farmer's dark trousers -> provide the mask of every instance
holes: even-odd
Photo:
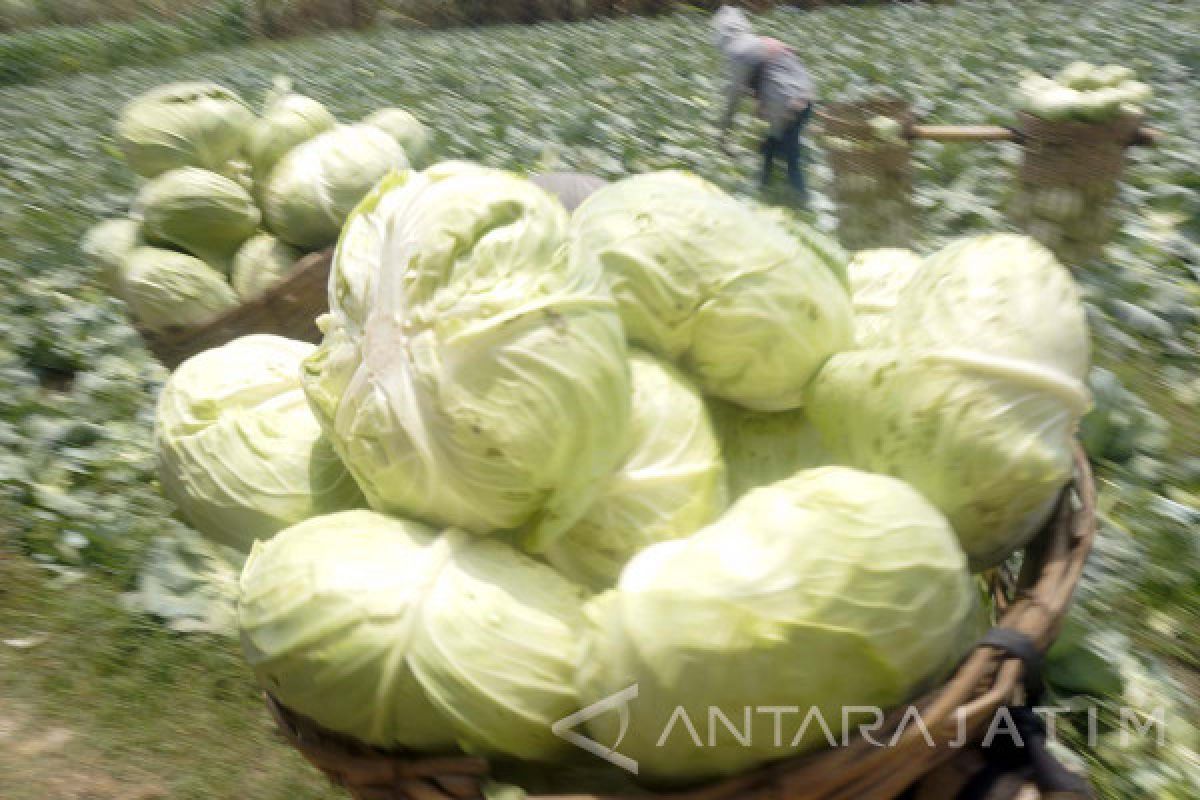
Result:
[[[801,194],[806,194],[806,185],[802,161],[805,156],[801,135],[812,115],[812,104],[796,114],[779,136],[768,135],[762,146],[763,160],[762,186],[768,186],[772,175],[775,155],[782,155],[785,160],[790,184]]]

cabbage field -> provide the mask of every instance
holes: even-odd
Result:
[[[611,178],[670,167],[690,170],[739,195],[755,192],[757,123],[744,115],[735,157],[719,152],[716,124],[723,84],[718,55],[709,43],[707,14],[682,13],[665,17],[424,33],[391,30],[335,34],[191,56],[157,66],[64,77],[35,85],[0,88],[0,563],[0,795],[8,800],[55,798],[337,797],[297,755],[273,737],[260,697],[233,641],[208,633],[227,624],[206,600],[214,584],[192,582],[198,572],[233,580],[211,552],[186,547],[190,535],[159,492],[153,442],[153,402],[168,374],[144,349],[120,302],[107,295],[99,269],[79,254],[79,238],[99,219],[124,215],[138,190],[112,133],[116,112],[131,98],[169,80],[214,80],[258,105],[280,74],[345,121],[387,106],[411,109],[434,133],[434,153],[518,171],[581,170]],[[1088,747],[1085,714],[1075,713],[1061,731],[1104,798],[1200,798],[1200,736],[1193,724],[1200,691],[1200,145],[1200,5],[1187,1],[1049,0],[776,11],[756,19],[758,29],[794,45],[827,99],[883,84],[911,100],[926,123],[1012,123],[1015,89],[1027,70],[1049,75],[1076,59],[1129,66],[1152,90],[1147,123],[1162,132],[1155,147],[1132,149],[1118,200],[1120,230],[1101,258],[1080,269],[1097,366],[1088,378],[1096,403],[1081,434],[1097,468],[1103,528],[1061,648],[1052,653],[1050,678],[1057,706],[1099,703],[1102,722],[1112,723],[1120,706],[1167,709],[1167,740],[1123,739],[1109,727]],[[927,253],[954,237],[1003,229],[1019,150],[1014,144],[915,144],[918,253]],[[829,170],[813,140],[811,221],[830,231],[835,222]],[[175,627],[129,609],[141,603],[167,614]]]

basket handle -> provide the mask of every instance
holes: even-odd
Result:
[[[995,785],[1003,776],[1016,773],[1032,780],[1043,795],[1063,799],[1091,800],[1093,795],[1086,779],[1066,768],[1048,749],[1045,721],[1033,711],[1045,689],[1042,672],[1043,655],[1032,638],[1016,630],[998,627],[990,630],[979,642],[978,646],[995,648],[1021,660],[1023,664],[1022,680],[1025,694],[1023,705],[1002,707],[1009,715],[1020,738],[998,737],[990,746],[979,748],[989,764],[971,779],[958,795],[958,800],[984,800],[989,797]]]
[[[1026,696],[1026,704],[1037,703],[1044,691],[1044,682],[1042,674],[1043,656],[1036,644],[1029,636],[1010,628],[994,627],[980,639],[977,646],[993,647],[1020,659],[1023,664],[1022,680]]]

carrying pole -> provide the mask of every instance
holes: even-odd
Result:
[[[1002,141],[1022,143],[1024,137],[1020,131],[1012,127],[992,125],[970,125],[962,126],[912,124],[906,130],[906,138],[913,139],[947,142]],[[1162,136],[1161,132],[1151,128],[1142,127],[1137,129],[1130,146],[1153,146]]]

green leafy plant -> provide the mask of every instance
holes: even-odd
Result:
[[[121,271],[117,294],[125,301],[134,319],[147,330],[156,331],[172,327],[202,324],[223,312],[234,308],[238,303],[237,297],[222,274],[201,260],[187,254],[150,246],[138,246],[127,256]]]
[[[301,251],[284,243],[269,233],[261,232],[246,240],[233,259],[230,278],[234,290],[243,301],[256,296],[277,282],[295,267],[302,255]]]
[[[131,168],[141,176],[151,178],[173,169],[191,167],[219,170],[242,149],[252,116],[236,94],[214,83],[187,82],[160,86],[137,97],[123,109],[116,123],[115,138]]]
[[[89,229],[81,242],[80,249],[81,253],[94,263],[100,272],[101,280],[112,292],[118,289],[123,264],[133,249],[141,243],[140,221],[122,218],[115,218],[102,221]]]
[[[577,632],[582,625],[581,592],[556,572],[496,540],[452,530],[440,534],[425,525],[363,511],[353,511],[307,520],[256,546],[241,577],[238,613],[244,651],[262,685],[282,702],[333,729],[378,745],[447,750],[457,744],[469,751],[545,761],[570,747],[550,731],[551,724],[577,707],[571,681]]]
[[[249,127],[245,148],[256,182],[262,183],[267,180],[274,166],[289,150],[321,133],[336,128],[337,120],[321,103],[303,95],[292,93],[290,82],[285,78],[277,78],[272,90],[267,97],[262,115]]]
[[[921,258],[911,251],[898,248],[883,248],[856,252],[849,262],[847,270],[855,316],[856,342],[860,347],[887,346],[891,339],[888,329],[892,314],[904,289],[921,268]]]
[[[134,216],[141,221],[140,234],[148,243],[184,250],[223,272],[228,273],[234,255],[238,249],[255,231],[261,220],[261,215],[250,194],[235,181],[208,170],[192,167],[183,167],[163,173],[148,182],[138,194],[133,207]]]
[[[761,762],[825,746],[821,724],[800,725],[810,708],[817,708],[835,736],[843,726],[843,707],[899,704],[946,671],[960,654],[964,632],[975,621],[976,593],[962,552],[945,518],[915,491],[899,480],[836,467],[806,471],[743,496],[718,520],[689,538],[653,545],[631,560],[616,587],[588,603],[589,630],[578,681],[584,706],[637,683],[638,698],[630,702],[628,721],[610,713],[594,717],[588,725],[596,741],[611,742],[623,735],[621,752],[639,761],[639,776],[677,782],[737,773]],[[670,727],[679,707],[698,725],[712,723],[711,707],[718,708],[733,727],[712,727],[705,747],[697,747],[681,724]],[[802,709],[791,723],[747,710],[772,706]]]
[[[632,177],[598,190],[572,216],[570,254],[572,262],[604,273],[618,305],[629,339],[676,363],[696,379],[705,392],[759,411],[787,410],[802,405],[804,389],[825,358],[853,342],[853,315],[846,292],[821,258],[767,215],[757,214],[707,181],[682,172],[662,172]]]
[[[832,458],[821,443],[820,436],[803,409],[780,412],[754,412],[731,403],[710,399],[709,407],[726,465],[730,495],[734,500],[752,489],[786,479],[798,471],[833,464]]]
[[[377,127],[392,136],[403,149],[410,163],[417,167],[427,166],[431,160],[431,135],[428,129],[411,113],[402,109],[386,108],[374,112],[363,119],[363,123]]]
[[[360,124],[340,127],[321,133],[286,152],[275,165],[261,188],[266,225],[270,231],[289,244],[307,250],[315,250],[335,242],[348,215],[374,185],[390,171],[409,167],[403,149],[393,138],[373,126]]]
[[[612,586],[626,563],[642,549],[657,542],[685,537],[712,520],[726,506],[725,470],[720,448],[703,398],[690,379],[654,357],[636,350],[630,357],[632,385],[632,415],[628,433],[628,451],[620,467],[605,480],[599,494],[579,520],[547,549],[546,558],[560,571],[584,585],[596,587]]]
[[[206,9],[187,9],[177,18],[165,19],[149,17],[120,21],[104,21],[82,27],[51,25],[19,30],[9,34],[0,34],[0,85],[30,84],[63,75],[102,71],[122,66],[159,64],[187,54],[246,43],[251,37],[245,14],[245,0],[213,0]],[[171,3],[172,9],[179,10],[179,3]]]
[[[163,492],[195,528],[217,542],[247,553],[255,539],[264,539],[287,526],[320,514],[363,505],[362,496],[318,426],[300,387],[300,363],[315,347],[269,334],[243,337],[187,359],[171,376],[160,395],[156,412],[155,439]]]
[[[541,550],[582,516],[606,476],[626,452],[630,402],[629,371],[617,310],[598,269],[566,259],[566,214],[557,201],[531,183],[509,173],[447,161],[421,173],[401,175],[361,206],[362,222],[350,221],[333,267],[330,316],[324,319],[325,340],[305,364],[305,387],[315,412],[374,508],[455,525],[477,533],[524,527],[526,546]],[[397,252],[419,266],[413,272],[387,268]]]

